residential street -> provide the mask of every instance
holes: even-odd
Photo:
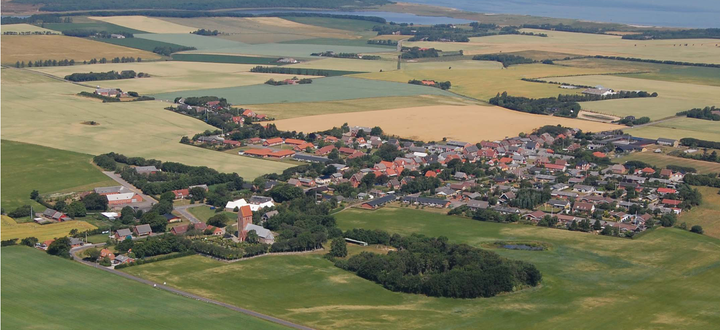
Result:
[[[206,206],[206,204],[191,204],[189,205],[179,206],[175,206],[174,209],[180,213],[182,217],[184,217],[194,224],[196,223],[200,223],[201,221],[191,214],[188,210],[190,208],[201,206]]]

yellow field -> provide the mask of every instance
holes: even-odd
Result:
[[[703,228],[706,235],[717,238],[720,238],[720,196],[718,188],[704,187],[697,187],[700,191],[703,197],[703,203],[701,205],[681,214],[678,220],[678,223],[686,222],[689,229],[694,225],[701,225]]]
[[[198,30],[196,28],[165,21],[160,19],[143,16],[109,16],[107,17],[87,17],[90,19],[101,21],[137,30],[144,31],[151,33],[188,33]]]
[[[606,75],[591,75],[587,76],[550,78],[551,80],[569,83],[594,86],[599,85],[617,90],[642,90],[650,92],[656,92],[660,95],[656,98],[621,99],[580,103],[583,109],[603,113],[621,116],[633,115],[637,117],[648,115],[652,120],[673,116],[678,112],[694,108],[720,104],[720,87],[712,86],[652,80]]]
[[[77,229],[80,231],[96,229],[96,227],[84,221],[71,221],[41,225],[34,223],[23,223],[19,224],[13,219],[7,216],[3,215],[1,225],[1,238],[4,240],[15,238],[22,239],[28,237],[36,237],[40,242],[60,237],[67,236],[72,229]]]
[[[459,50],[464,50],[466,55],[528,51],[540,51],[581,55],[599,55],[633,57],[648,59],[670,60],[699,63],[720,63],[720,47],[716,47],[717,40],[711,39],[656,40],[640,41],[623,39],[619,36],[595,34],[589,34],[542,30],[523,29],[527,31],[548,34],[546,38],[540,37],[516,35],[503,35],[473,38],[467,43],[425,42],[405,42],[402,46],[432,47],[446,51]]]
[[[15,32],[19,33],[24,32],[47,32],[58,33],[58,32],[33,25],[29,24],[3,24],[0,29],[2,33],[9,32]]]
[[[248,179],[265,173],[280,172],[291,164],[242,157],[180,144],[179,139],[185,135],[191,136],[209,129],[216,129],[199,120],[164,110],[168,103],[156,101],[109,103],[101,103],[92,99],[76,96],[77,92],[91,90],[77,85],[52,80],[48,78],[28,79],[22,77],[35,74],[16,69],[2,69],[2,138],[90,154],[98,154],[112,151],[130,155],[211,167],[224,172],[235,172]],[[101,125],[93,126],[80,124],[91,119]]]
[[[679,117],[636,128],[626,128],[625,131],[635,136],[655,139],[660,137],[674,139],[679,139],[687,137],[720,142],[720,122],[716,121],[703,120],[684,117]]]
[[[245,18],[223,17],[213,17],[211,18],[162,18],[162,20],[172,24],[179,24],[192,27],[196,29],[202,28],[212,30],[217,30],[222,33],[221,38],[255,44],[258,43],[268,43],[317,38],[356,39],[361,37],[350,31],[327,28],[299,23],[275,17],[261,17]]]
[[[380,126],[385,132],[402,137],[427,141],[433,140],[437,141],[443,138],[476,142],[483,140],[494,140],[516,135],[521,132],[530,132],[534,129],[544,125],[561,125],[594,132],[621,128],[621,126],[573,119],[529,114],[491,106],[439,106],[417,107],[354,113],[333,114],[305,117],[276,121],[277,127],[282,130],[291,130],[309,132],[327,129],[347,123],[351,125],[372,126]]]
[[[99,59],[104,57],[109,60],[116,57],[140,57],[143,59],[156,59],[161,58],[156,54],[149,52],[115,45],[81,38],[58,35],[8,35],[2,37],[1,45],[2,63],[13,64],[17,61],[54,60],[72,59],[78,62],[95,58]]]

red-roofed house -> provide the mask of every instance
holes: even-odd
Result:
[[[230,145],[234,147],[238,147],[242,146],[242,143],[240,141],[228,140],[227,139],[222,142],[226,145]]]
[[[340,154],[351,155],[356,152],[356,150],[352,148],[347,147],[343,147],[339,148],[339,150]]]
[[[297,139],[293,139],[289,138],[284,140],[285,144],[296,145],[301,145],[305,143],[306,143],[306,141]]]
[[[295,154],[295,152],[291,150],[278,150],[280,151],[273,152],[268,155],[269,157],[274,158],[279,158],[277,159],[289,157]]]
[[[314,149],[315,147],[315,145],[313,143],[307,142],[306,143],[298,145],[296,145],[293,149],[297,151],[304,151],[308,148]]]
[[[249,149],[244,151],[244,155],[264,158],[269,156],[272,152],[272,150],[268,149]]]
[[[594,151],[592,155],[598,158],[604,158],[608,156],[604,153],[597,151],[595,153]]]
[[[437,177],[437,173],[433,171],[428,170],[425,174],[425,177]]]
[[[175,195],[175,199],[183,199],[189,196],[189,189],[182,189],[178,190],[174,190],[172,191]]]
[[[544,164],[544,167],[552,171],[563,171],[565,170],[565,166],[564,165],[552,164]]]
[[[244,123],[244,118],[241,116],[234,116],[233,115],[232,120],[235,124],[239,124]]]
[[[283,139],[279,137],[275,138],[267,139],[263,142],[263,146],[272,146],[279,145],[283,143]]]
[[[680,202],[682,201],[670,199],[663,199],[661,203],[670,206],[677,206],[682,203]]]
[[[328,155],[333,150],[337,148],[333,145],[329,145],[316,150],[315,154],[321,156]]]
[[[676,193],[676,190],[671,188],[658,188],[657,191],[660,194],[668,194],[668,193],[672,194]]]
[[[246,109],[242,114],[242,116],[249,117],[255,117],[256,115],[252,110],[248,109]]]

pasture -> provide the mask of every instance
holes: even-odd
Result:
[[[76,96],[77,92],[91,90],[72,84],[55,81],[22,84],[9,81],[5,77],[32,75],[36,74],[10,68],[2,69],[2,92],[3,100],[2,123],[2,138],[17,141],[61,149],[92,154],[98,154],[112,151],[128,155],[178,162],[189,165],[206,166],[225,172],[236,172],[248,180],[264,173],[279,172],[287,168],[288,164],[244,157],[239,157],[205,149],[179,144],[180,138],[185,135],[189,136],[214,128],[196,119],[164,110],[168,104],[157,101],[100,103],[95,100]],[[80,124],[90,119],[100,124],[93,126]]]
[[[681,83],[716,86],[720,86],[720,68],[684,66],[625,61],[605,59],[586,58],[570,60],[555,61],[555,65],[591,68],[601,68],[618,72],[623,72],[618,76],[633,78],[674,82]]]
[[[641,161],[661,168],[665,168],[669,165],[692,167],[702,174],[709,173],[720,173],[720,163],[710,162],[684,158],[676,157],[661,153],[653,153],[654,148],[648,148],[652,150],[644,152],[634,152],[616,159],[615,162],[621,164],[628,161]]]
[[[139,57],[143,59],[156,59],[160,57],[156,54],[150,52],[119,46],[87,39],[57,35],[7,35],[2,37],[2,45],[1,54],[3,64],[14,64],[18,61],[53,60],[74,59],[77,63],[95,58],[99,59],[104,58],[111,59],[117,57]]]
[[[720,196],[718,188],[704,187],[697,187],[703,197],[703,203],[689,211],[682,213],[678,219],[678,223],[686,222],[689,229],[694,225],[702,225],[704,232],[704,234],[715,238],[720,238]]]
[[[40,225],[33,222],[27,223],[18,223],[12,218],[2,215],[1,230],[2,240],[13,239],[13,238],[22,239],[28,237],[36,237],[40,242],[61,237],[67,236],[72,229],[76,229],[81,232],[88,230],[96,229],[97,227],[87,222],[78,220]],[[41,212],[45,209],[34,209],[38,212]]]
[[[404,83],[387,82],[344,77],[315,78],[311,84],[275,86],[263,84],[250,86],[180,91],[170,93],[154,94],[157,99],[171,100],[178,97],[213,95],[226,98],[231,103],[237,105],[248,105],[274,103],[314,102],[369,98],[374,97],[424,95],[437,95],[454,96],[451,93],[435,88]],[[294,75],[284,75],[286,80]]]
[[[161,19],[143,16],[104,16],[100,17],[88,17],[89,19],[114,24],[136,30],[152,33],[189,33],[197,30],[197,28],[166,21]]]
[[[65,259],[49,255],[39,250],[20,246],[2,248],[2,301],[3,327],[14,329],[75,329],[79,328],[128,329],[192,328],[199,329],[229,329],[242,324],[243,329],[283,329],[277,325],[217,306],[186,298],[161,290]],[[113,319],[112,313],[122,313],[122,322]]]
[[[55,31],[37,26],[34,25],[21,23],[22,24],[2,24],[0,28],[0,32],[4,34],[4,33],[9,32],[21,33],[28,32],[49,32],[53,33]]]
[[[697,107],[703,107],[711,105],[720,104],[720,87],[716,86],[701,85],[664,81],[633,78],[611,75],[588,75],[586,76],[564,77],[555,77],[548,80],[583,85],[594,86],[598,85],[617,90],[642,90],[650,92],[657,92],[659,96],[655,98],[619,99],[602,101],[586,102],[580,102],[583,109],[596,112],[620,116],[632,115],[638,117],[647,116],[654,120],[674,116],[677,112],[691,109]]]
[[[654,123],[636,128],[623,128],[628,133],[637,136],[654,139],[661,137],[673,139],[679,139],[687,137],[720,142],[720,122],[696,119],[684,117],[677,117],[657,123]]]
[[[633,328],[640,324],[652,324],[653,329],[704,329],[720,322],[720,314],[714,307],[720,300],[716,290],[720,285],[713,280],[720,272],[717,267],[719,247],[716,239],[675,229],[660,229],[634,240],[614,238],[547,228],[481,222],[411,209],[387,207],[377,211],[347,210],[336,215],[341,228],[381,229],[406,235],[414,233],[448,237],[450,241],[481,247],[498,240],[541,241],[552,247],[547,251],[494,250],[501,255],[534,263],[544,275],[542,287],[486,299],[446,299],[391,292],[378,285],[335,267],[318,253],[289,256],[269,256],[229,264],[198,256],[185,257],[124,269],[129,273],[156,281],[167,281],[169,285],[320,329],[404,328],[409,329],[472,328],[480,324],[488,328],[575,329]],[[251,281],[253,286],[229,285],[240,280]],[[669,244],[675,249],[658,252]],[[202,281],[211,276],[215,281]],[[606,319],[597,315],[613,315]]]
[[[622,128],[621,126],[574,119],[524,113],[492,106],[479,106],[438,105],[384,110],[320,115],[274,121],[279,129],[309,132],[328,129],[345,123],[370,127],[379,126],[387,133],[410,139],[429,141],[438,141],[444,139],[477,142],[484,140],[495,140],[516,135],[521,132],[530,133],[535,129],[545,125],[559,125],[595,132]]]
[[[100,169],[92,164],[92,156],[85,154],[55,149],[29,144],[10,141],[3,139],[1,143],[2,153],[1,163],[2,169],[1,191],[2,206],[5,210],[10,211],[22,205],[29,204],[33,205],[38,212],[42,212],[45,208],[30,199],[31,190],[37,190],[43,195],[55,192],[65,192],[90,190],[95,187],[113,185],[115,182],[102,173]],[[6,103],[3,108],[3,112],[8,111]],[[3,122],[6,117],[3,113]]]

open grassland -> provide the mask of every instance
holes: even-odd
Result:
[[[468,106],[439,105],[397,109],[312,116],[275,121],[278,129],[310,132],[327,129],[347,123],[351,125],[370,126],[380,126],[386,133],[396,135],[401,137],[426,141],[438,141],[444,138],[451,140],[459,140],[475,142],[500,139],[523,132],[530,133],[534,129],[547,125],[560,125],[568,127],[580,128],[584,131],[601,131],[621,128],[621,126],[573,119],[524,113],[492,106]]]
[[[87,82],[91,85],[99,85],[106,88],[119,88],[125,91],[136,91],[143,95],[188,90],[193,90],[213,88],[220,88],[261,84],[270,79],[281,80],[293,77],[288,75],[278,74],[256,73],[248,72],[255,65],[244,65],[217,63],[169,61],[163,62],[147,62],[100,64],[81,66],[55,67],[47,67],[35,68],[35,70],[61,77],[77,72],[99,72],[131,70],[150,74],[150,78],[140,78],[119,80]]]
[[[614,161],[621,164],[628,161],[640,161],[662,168],[666,168],[666,166],[671,165],[690,167],[695,168],[700,174],[709,173],[720,173],[720,163],[710,162],[676,157],[661,153],[653,153],[654,148],[649,148],[650,150],[643,152],[635,152],[617,159]]]
[[[36,237],[40,242],[60,237],[67,236],[72,229],[76,229],[81,232],[88,230],[96,229],[96,227],[84,221],[70,221],[40,225],[33,222],[27,223],[18,223],[12,218],[2,215],[1,232],[2,240],[12,239],[16,238],[21,239],[28,237]],[[34,211],[42,212],[42,209]]]
[[[92,156],[85,154],[49,148],[35,145],[2,140],[1,144],[2,152],[2,180],[1,184],[2,196],[2,206],[5,210],[10,211],[21,205],[30,204],[34,205],[37,211],[41,212],[45,209],[30,199],[31,190],[37,190],[43,195],[54,192],[80,191],[102,186],[113,185],[114,181],[102,173],[100,169],[91,164]],[[7,111],[6,105],[4,105],[3,112]]]
[[[503,69],[499,63],[483,61],[459,61],[459,66],[455,66],[455,62],[431,62],[403,63],[402,70],[396,71],[369,73],[356,75],[362,78],[401,82],[406,82],[412,79],[430,79],[438,81],[450,81],[452,85],[451,92],[483,100],[487,100],[505,91],[514,96],[521,96],[538,98],[573,93],[573,91],[559,89],[558,85],[537,83],[522,81],[521,78],[536,78],[552,76],[570,76],[586,74],[601,74],[613,72],[606,69],[578,68],[539,64],[517,65]]]
[[[439,95],[454,96],[451,93],[435,88],[410,84],[378,81],[345,77],[330,77],[326,78],[314,79],[311,84],[275,86],[263,84],[250,86],[208,89],[180,91],[171,93],[155,94],[158,99],[170,100],[179,97],[214,95],[226,98],[231,103],[237,105],[245,105],[275,103],[313,102],[395,96],[428,95]],[[293,75],[285,75],[286,79]]]
[[[247,18],[225,17],[209,17],[207,18],[163,18],[164,21],[191,27],[198,29],[217,30],[222,33],[220,38],[252,44],[272,43],[302,39],[321,38],[352,39],[357,39],[361,36],[351,31],[305,24],[276,17],[255,17]]]
[[[3,327],[11,329],[75,329],[79,328],[128,329],[161,329],[178,328],[211,329],[228,329],[242,325],[242,329],[283,329],[277,325],[217,306],[189,299],[117,276],[27,247],[8,247],[2,249],[2,301]],[[121,319],[113,320],[112,313],[122,313]]]
[[[684,66],[613,60],[605,59],[588,58],[584,59],[579,59],[563,61],[555,61],[556,65],[591,68],[601,68],[618,72],[628,72],[619,75],[626,77],[683,83],[716,86],[720,86],[720,68]]]
[[[140,57],[143,59],[156,59],[160,57],[156,54],[140,50],[119,46],[87,39],[57,35],[7,35],[2,37],[2,44],[1,51],[3,64],[14,64],[18,61],[53,60],[73,59],[78,62],[95,58],[99,59],[104,58],[111,59],[117,57]]]
[[[141,31],[152,33],[189,33],[197,30],[197,28],[166,21],[161,19],[142,16],[106,16],[102,17],[87,17],[90,19],[109,23]]]
[[[638,117],[647,116],[654,120],[674,116],[677,112],[691,109],[697,107],[701,108],[706,106],[720,104],[720,87],[712,86],[633,78],[611,75],[587,75],[589,76],[557,77],[546,79],[567,83],[595,86],[599,85],[616,90],[642,90],[650,92],[657,92],[659,96],[655,98],[620,99],[589,102],[580,102],[583,109],[596,112],[620,116],[632,115]]]
[[[360,100],[347,100],[316,102],[286,103],[262,104],[252,106],[253,110],[259,113],[266,114],[279,120],[299,117],[356,112],[393,109],[434,105],[465,105],[476,104],[478,103],[464,98],[436,95],[417,95],[415,96],[401,96],[389,97],[367,98]]]
[[[622,39],[621,36],[526,29],[522,31],[548,34],[548,37],[541,37],[517,35],[502,35],[471,38],[469,43],[421,42],[405,42],[403,46],[431,47],[445,51],[464,50],[466,55],[498,53],[511,53],[525,51],[540,51],[587,56],[593,55],[617,56],[661,60],[669,60],[698,63],[720,63],[720,47],[717,47],[718,41],[714,39],[651,40],[643,41]]]
[[[689,211],[682,213],[679,218],[679,223],[686,222],[689,229],[694,225],[698,225],[702,226],[705,235],[717,238],[720,238],[720,196],[718,188],[704,187],[697,187],[703,197],[703,203]]]
[[[266,173],[279,172],[290,166],[281,162],[274,162],[244,157],[239,157],[205,149],[179,144],[180,137],[189,136],[214,128],[196,119],[162,109],[168,104],[158,101],[102,103],[95,100],[76,96],[78,92],[91,90],[74,84],[60,82],[18,83],[21,79],[12,77],[35,74],[10,68],[2,70],[2,94],[3,98],[2,125],[2,138],[12,140],[90,154],[98,154],[112,151],[128,155],[172,161],[199,166],[208,166],[223,172],[235,172],[248,179]],[[91,119],[100,125],[93,126],[80,124]]]
[[[684,117],[679,117],[668,120],[635,128],[625,128],[626,132],[635,136],[650,138],[657,138],[661,137],[675,139],[679,139],[687,137],[720,142],[720,122],[696,119]]]
[[[23,33],[24,32],[56,32],[52,30],[33,25],[29,24],[23,24],[2,24],[0,30],[3,34],[7,32]]]
[[[719,324],[720,314],[714,306],[720,301],[719,282],[711,280],[720,274],[720,249],[716,239],[674,229],[661,229],[634,240],[614,238],[546,228],[488,223],[409,209],[386,208],[375,212],[355,210],[344,211],[336,216],[341,228],[375,228],[406,235],[417,233],[433,236],[446,236],[452,242],[482,247],[497,240],[540,241],[552,246],[549,251],[494,250],[501,255],[534,263],[543,274],[543,285],[537,288],[486,299],[445,299],[391,292],[378,285],[335,267],[319,254],[265,257],[228,264],[197,256],[187,257],[127,268],[127,272],[156,281],[167,281],[169,285],[321,329],[403,328],[408,329],[475,328],[479,323],[488,328],[576,329],[636,328],[639,323],[654,329],[704,329]],[[228,285],[240,280],[251,281],[251,286]],[[202,281],[211,276],[215,281]]]

